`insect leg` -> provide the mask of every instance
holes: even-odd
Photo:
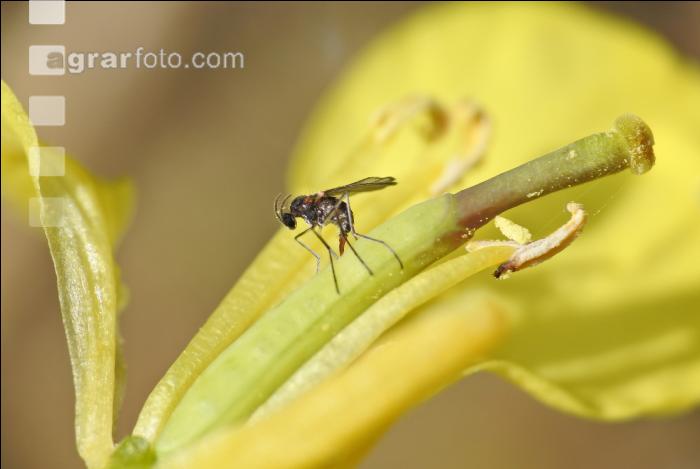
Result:
[[[373,272],[363,259],[361,258],[359,254],[347,238],[347,234],[341,232],[341,236],[344,238],[345,242],[350,248],[354,254],[366,269],[370,275],[374,275]]]
[[[342,202],[342,197],[340,197],[334,206],[332,210],[325,215],[319,226],[325,226],[327,220],[333,217],[333,215],[337,214],[340,206]],[[339,247],[339,251],[341,256],[342,256],[345,243],[349,244],[347,237],[343,235],[345,234],[342,227],[339,222],[338,225],[341,233],[340,235],[341,237]],[[370,269],[368,267],[368,271],[373,275]],[[361,262],[364,264],[364,261]]]
[[[314,227],[310,227],[298,234],[294,238],[297,243],[298,243],[314,256],[316,260],[316,273],[318,273],[320,269],[320,256],[307,245],[300,240],[299,238],[310,230]]]
[[[351,232],[355,238],[362,238],[379,243],[385,246],[394,256],[398,262],[402,271],[404,267],[403,263],[400,258],[396,252],[389,244],[382,240],[377,239],[363,234],[358,233],[355,229],[354,222],[350,205],[349,197],[349,193],[345,193],[347,215],[350,224]]]
[[[334,253],[332,249],[321,235],[314,229],[316,227],[312,227],[308,229],[310,229],[325,246],[329,253],[330,263],[334,280],[335,288],[338,294],[340,294],[334,263],[333,259]]]

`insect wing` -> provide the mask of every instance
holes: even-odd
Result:
[[[376,191],[392,185],[396,185],[397,183],[395,177],[368,177],[347,185],[338,187],[323,191],[326,196],[337,197],[346,193],[350,194],[363,192]]]

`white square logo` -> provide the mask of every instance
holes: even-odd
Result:
[[[29,75],[64,75],[65,71],[65,47],[60,45],[35,45],[29,47]]]
[[[62,227],[64,224],[65,200],[63,197],[34,197],[29,199],[29,225],[33,227]]]
[[[38,126],[61,126],[65,125],[65,96],[29,96],[29,118],[33,125]]]
[[[31,176],[65,176],[65,147],[39,146],[31,146],[28,153],[29,159],[29,168]]]
[[[29,0],[29,23],[35,25],[61,25],[65,23],[65,1],[49,0]]]

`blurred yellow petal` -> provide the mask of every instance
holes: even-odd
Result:
[[[112,182],[99,180],[66,156],[64,176],[30,177],[28,159],[29,149],[39,145],[36,133],[22,107],[7,85],[2,81],[2,149],[3,193],[23,210],[35,203],[36,216],[43,224],[56,271],[59,297],[72,365],[76,398],[76,438],[79,452],[90,468],[102,468],[112,450],[112,428],[123,380],[118,352],[117,312],[124,292],[112,254],[113,244],[124,230],[131,213],[132,193],[130,184],[126,181]]]
[[[293,182],[313,173],[316,186],[335,173],[319,163],[330,154],[351,155],[369,114],[389,101],[420,93],[447,102],[469,95],[483,104],[494,123],[494,135],[483,163],[468,173],[463,183],[474,183],[601,125],[625,110],[642,114],[654,130],[659,164],[643,180],[622,174],[580,189],[572,189],[510,211],[507,217],[531,229],[536,238],[552,230],[565,202],[577,199],[592,210],[586,234],[562,256],[498,284],[486,275],[461,287],[468,290],[487,289],[519,306],[511,316],[515,333],[484,367],[496,370],[550,404],[578,414],[598,418],[620,418],[682,409],[700,401],[700,321],[697,314],[700,301],[700,195],[700,79],[697,66],[676,55],[668,45],[647,30],[576,4],[451,4],[430,6],[391,30],[368,48],[321,103],[303,134],[290,174]],[[402,172],[410,164],[396,158],[394,162]],[[476,237],[495,238],[493,228]],[[340,159],[335,166],[351,171]]]
[[[480,287],[495,290],[522,306],[512,319],[516,326],[511,337],[495,356],[498,361],[486,365],[520,384],[540,398],[567,411],[596,418],[617,419],[682,410],[700,402],[700,264],[700,221],[697,197],[694,193],[700,168],[697,158],[700,142],[694,146],[681,132],[674,137],[671,129],[667,129],[668,141],[659,143],[659,163],[645,179],[644,189],[630,182],[610,202],[601,214],[592,218],[585,232],[566,254],[495,287],[488,279],[482,279]],[[664,164],[666,154],[675,161]]]
[[[455,310],[443,310],[413,318],[395,330],[345,372],[325,382],[298,400],[254,424],[240,429],[229,429],[213,435],[159,463],[158,468],[220,468],[337,467],[350,461],[406,410],[430,396],[458,377],[464,368],[484,354],[501,337],[503,324],[499,308],[486,300],[474,298],[470,306],[461,306]]]

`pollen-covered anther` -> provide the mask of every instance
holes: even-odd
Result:
[[[487,247],[500,246],[509,246],[515,249],[509,260],[499,266],[494,273],[495,278],[506,279],[509,274],[540,263],[561,251],[574,241],[585,225],[587,217],[582,205],[571,201],[566,208],[571,214],[570,220],[548,236],[531,242],[521,242],[529,237],[528,230],[502,217],[497,217],[496,225],[509,240],[505,241],[474,241],[467,243],[466,248],[470,253]]]

